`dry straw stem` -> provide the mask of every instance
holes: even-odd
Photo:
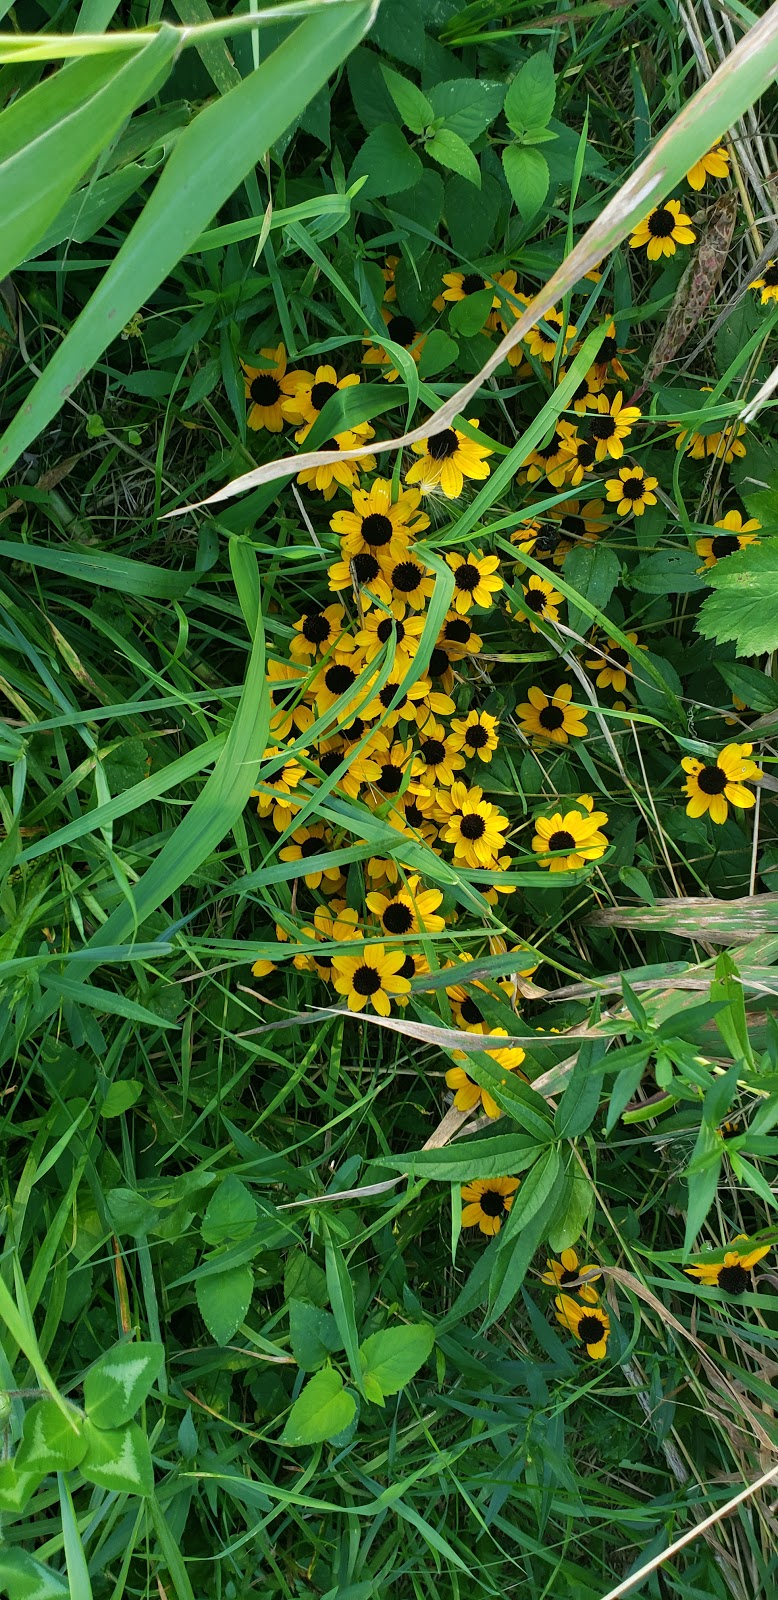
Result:
[[[655,905],[604,908],[591,913],[588,920],[593,925],[670,931],[682,937],[699,938],[711,943],[730,945],[736,937],[748,940],[778,932],[778,892],[767,893],[724,901],[705,897],[682,897],[656,901]]]
[[[508,351],[591,270],[625,239],[639,221],[681,182],[686,172],[770,85],[778,68],[778,6],[774,6],[753,26],[658,139],[651,152],[631,175],[498,345],[478,374],[452,395],[427,421],[396,439],[384,439],[341,452],[340,459],[349,460],[396,451],[449,428],[507,356]],[[218,503],[258,486],[331,461],[331,453],[316,450],[271,461],[237,477],[204,500],[191,503],[167,514],[172,517],[201,506]]]

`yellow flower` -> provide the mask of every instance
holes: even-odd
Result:
[[[469,1075],[464,1067],[456,1066],[446,1072],[446,1085],[455,1091],[454,1105],[457,1110],[470,1111],[480,1104],[488,1117],[494,1121],[502,1115],[501,1109],[488,1090],[481,1087]],[[488,1050],[484,1052],[505,1071],[513,1071],[525,1060],[525,1053],[519,1046],[501,1050]],[[489,1029],[485,1036],[490,1038],[507,1036],[505,1029]],[[463,1052],[455,1051],[455,1059],[463,1059]],[[484,1032],[483,1028],[477,1027],[466,1031]]]
[[[441,297],[443,301],[451,303],[462,301],[472,295],[494,287],[495,280],[476,273],[465,273],[454,271],[443,275],[442,281],[446,286]],[[492,309],[499,309],[502,303],[499,295],[494,293],[492,303]],[[512,289],[515,285],[516,277],[515,271],[509,275],[513,280],[513,284],[507,283],[503,286]],[[501,281],[503,275],[498,275],[497,282]]]
[[[572,808],[564,814],[557,812],[550,818],[540,817],[535,822],[536,832],[532,840],[532,849],[544,858],[538,865],[546,866],[553,872],[573,870],[600,858],[608,847],[608,839],[599,830],[601,825],[607,821],[607,813],[598,811],[584,812]]]
[[[548,740],[554,743],[566,744],[570,737],[584,737],[588,732],[584,711],[572,706],[572,686],[562,683],[554,692],[550,700],[537,686],[531,686],[528,691],[528,701],[517,705],[516,710],[521,720],[519,725],[522,732],[528,733],[541,743]]]
[[[623,402],[623,395],[620,390],[609,403],[606,395],[599,395],[597,405],[597,412],[589,420],[589,433],[595,444],[596,461],[601,462],[609,456],[618,459],[624,454],[623,441],[629,434],[641,415],[639,407],[624,407]]]
[[[395,255],[390,255],[385,258],[384,266],[380,270],[387,286],[384,295],[384,300],[388,303],[396,300],[395,272],[401,258]]]
[[[424,346],[426,335],[416,329],[412,320],[400,313],[390,311],[387,307],[382,307],[382,316],[387,328],[388,338],[408,351],[414,361],[418,363]],[[363,356],[363,364],[376,364],[389,367],[389,371],[384,374],[388,382],[393,382],[400,376],[397,368],[392,365],[392,357],[381,346],[365,340],[368,346]]]
[[[734,459],[746,456],[746,446],[742,442],[742,437],[746,432],[745,423],[732,421],[721,429],[704,434],[697,431],[679,427],[675,447],[677,451],[683,450],[694,459],[700,460],[708,456],[722,460],[726,464],[731,464]],[[711,385],[701,385],[701,392],[711,392]]]
[[[587,659],[586,666],[597,671],[596,684],[600,688],[612,687],[617,694],[623,692],[627,682],[627,675],[632,675],[629,653],[615,640],[608,636],[605,648],[598,657]],[[637,646],[638,638],[637,632],[630,632],[626,636],[631,644]]]
[[[474,550],[464,556],[455,552],[445,557],[454,574],[454,588],[453,607],[458,614],[465,615],[474,605],[484,608],[491,607],[493,597],[502,587],[502,580],[497,574],[499,567],[499,559],[496,555],[486,556],[479,550]]]
[[[570,408],[583,415],[590,409],[596,409],[597,398],[602,391],[604,380],[598,364],[591,367],[580,382],[569,403]],[[566,368],[559,368],[559,382],[566,376]],[[601,353],[597,361],[605,363]],[[606,337],[603,344],[608,342]]]
[[[474,630],[472,618],[454,609],[447,614],[437,644],[446,651],[449,661],[457,662],[480,653],[483,646],[483,641]]]
[[[520,1179],[512,1177],[495,1177],[484,1180],[474,1180],[461,1187],[461,1197],[465,1204],[462,1209],[461,1224],[463,1228],[478,1226],[479,1230],[488,1237],[496,1235],[500,1230],[503,1221],[509,1214]]]
[[[392,710],[389,709],[399,689],[402,676],[394,671],[381,690],[366,706],[364,716],[368,721],[380,718],[384,729],[391,730],[401,721],[423,725],[431,713],[437,715],[448,715],[455,709],[454,702],[446,696],[431,690],[429,679],[425,677],[417,679],[407,687],[402,697]]]
[[[476,758],[490,764],[493,752],[498,748],[498,719],[486,712],[472,710],[462,719],[457,719],[452,722],[449,740],[451,749],[463,752],[468,758]]]
[[[349,712],[353,712],[359,693],[354,691],[354,686],[358,678],[362,664],[361,652],[355,651],[351,640],[352,648],[350,652],[337,648],[322,665],[315,681],[316,706],[318,714],[322,714],[337,704],[339,708],[339,716],[345,718]]]
[[[738,1235],[733,1242],[733,1248],[725,1252],[723,1263],[709,1263],[702,1261],[693,1266],[685,1268],[687,1274],[694,1277],[703,1285],[722,1289],[726,1295],[740,1295],[750,1286],[750,1276],[753,1266],[769,1252],[770,1244],[745,1250],[737,1248],[741,1240],[746,1240],[747,1235]]]
[[[311,827],[301,826],[292,833],[290,843],[279,852],[279,859],[286,861],[304,860],[325,855],[332,849],[332,836],[321,823],[315,823]],[[305,885],[312,889],[318,888],[324,879],[337,883],[341,877],[340,866],[314,869],[304,874]]]
[[[560,425],[553,430],[549,439],[530,453],[522,465],[522,470],[528,482],[533,483],[546,476],[554,486],[559,488],[570,475],[572,466],[569,454],[563,448],[564,436]]]
[[[424,617],[405,614],[407,610],[405,602],[393,600],[388,612],[376,607],[365,613],[362,627],[356,635],[356,643],[363,649],[366,662],[371,662],[387,647],[397,673],[404,676],[416,652],[424,626]]]
[[[414,610],[423,610],[434,589],[435,579],[431,572],[420,564],[411,554],[406,554],[403,558],[388,565],[385,569],[385,575],[392,595],[404,601]]]
[[[358,936],[356,932],[358,917],[356,910],[346,907],[345,902],[333,900],[329,906],[318,906],[314,912],[313,926],[304,926],[300,931],[300,940],[313,944],[310,951],[303,950],[293,958],[293,965],[298,971],[313,970],[325,981],[332,981],[332,957],[316,948],[319,942],[326,943],[353,940]]]
[[[664,256],[673,256],[678,244],[689,245],[695,242],[696,235],[690,224],[692,219],[682,210],[679,200],[669,200],[653,210],[635,229],[629,240],[630,248],[646,248],[648,260],[655,261]]]
[[[592,471],[597,459],[596,446],[588,439],[581,438],[575,425],[563,419],[557,425],[561,453],[567,460],[566,471],[551,479],[558,487],[568,476],[572,486],[577,487],[587,473]]]
[[[370,892],[366,898],[367,907],[378,916],[384,933],[395,938],[412,933],[443,931],[446,919],[436,913],[443,897],[441,891],[434,889],[420,890],[418,874],[408,878],[407,884],[390,897],[376,891]]]
[[[443,840],[454,845],[454,859],[475,868],[485,868],[491,865],[504,847],[505,842],[502,836],[509,826],[509,821],[492,804],[467,798],[463,803],[461,811],[454,812],[441,834]]]
[[[437,787],[450,788],[454,782],[456,772],[464,766],[464,757],[454,749],[443,724],[430,717],[425,722],[421,731],[418,752],[413,762],[412,776],[417,782],[410,785],[415,790],[419,785],[427,790]]]
[[[606,480],[606,493],[608,501],[617,502],[617,511],[619,516],[626,516],[631,513],[641,516],[647,507],[657,504],[657,498],[653,491],[659,482],[656,478],[646,475],[642,466],[621,466],[618,478]]]
[[[755,519],[750,519],[744,522],[740,512],[734,510],[727,513],[724,518],[716,522],[713,526],[726,531],[718,535],[704,537],[696,540],[695,549],[698,556],[704,558],[703,563],[704,568],[711,568],[720,560],[752,544],[761,542],[756,538],[756,533],[762,528],[761,523]]]
[[[761,276],[751,281],[749,288],[761,291],[761,304],[765,306],[771,299],[778,300],[778,261],[771,259],[764,268]]]
[[[284,763],[280,770],[259,789],[252,790],[250,796],[257,799],[257,814],[261,817],[271,815],[274,826],[278,832],[283,832],[294,814],[301,809],[303,801],[293,798],[293,792],[306,777],[305,768],[291,756]],[[270,747],[264,752],[264,760],[269,762],[281,755],[281,749]]]
[[[318,417],[327,402],[336,392],[360,384],[360,377],[356,374],[348,374],[339,380],[334,367],[326,364],[317,367],[313,374],[303,371],[291,374],[286,397],[282,402],[283,415],[294,424],[312,424]]]
[[[684,792],[690,797],[686,809],[688,815],[697,818],[709,813],[713,823],[722,824],[727,820],[729,804],[738,809],[747,809],[755,805],[755,796],[743,783],[762,778],[762,770],[751,759],[752,744],[729,744],[720,751],[714,765],[706,765],[694,757],[683,757],[681,767],[689,776],[684,786]]]
[[[284,420],[283,402],[292,393],[300,374],[296,372],[288,373],[286,369],[287,360],[285,347],[282,342],[275,348],[262,349],[260,353],[267,361],[267,366],[257,367],[241,362],[244,377],[245,397],[251,401],[247,419],[248,427],[254,431],[266,430],[276,433],[281,431]]]
[[[368,1003],[379,1015],[388,1016],[391,1010],[391,998],[410,993],[410,981],[399,974],[406,959],[403,950],[387,951],[382,944],[368,946],[356,956],[334,956],[333,961],[334,985],[337,992],[346,997],[348,1009],[357,1012],[363,1010]]]
[[[391,481],[378,476],[367,489],[355,488],[352,492],[352,511],[338,510],[330,520],[330,527],[341,536],[341,549],[343,557],[352,559],[364,554],[371,555],[384,565],[389,561],[401,561],[406,555],[411,538],[429,526],[429,517],[418,509],[421,496],[418,490],[401,490],[393,502]]]
[[[606,1355],[610,1326],[608,1314],[602,1307],[583,1304],[564,1294],[554,1298],[557,1320],[573,1334],[574,1338],[585,1346],[588,1355],[595,1359],[602,1359]]]
[[[620,349],[615,322],[611,321],[596,356],[593,371],[603,382],[609,366],[613,375],[624,382],[629,382],[629,376],[619,358],[621,353],[630,353]]]
[[[532,328],[524,338],[524,342],[529,353],[548,363],[553,362],[559,347],[563,359],[577,335],[577,327],[567,324],[562,338],[563,318],[561,313],[554,308],[545,313],[541,323]]]
[[[325,655],[335,644],[341,652],[351,650],[354,642],[345,630],[346,617],[344,608],[336,603],[325,608],[311,607],[294,624],[295,636],[290,643],[290,655],[294,661],[310,661],[319,656]]]
[[[328,588],[336,593],[350,587],[356,596],[363,586],[370,591],[371,595],[388,605],[391,599],[391,589],[384,575],[380,562],[373,553],[364,552],[351,558],[346,558],[333,563],[328,569]]]
[[[532,573],[527,586],[522,585],[525,602],[530,612],[544,621],[555,624],[559,622],[558,607],[564,603],[564,596],[554,588],[552,582]],[[532,632],[539,632],[535,623],[530,620],[529,625]]]
[[[490,470],[485,458],[492,453],[491,448],[452,428],[447,429],[413,444],[412,450],[422,458],[413,464],[406,474],[406,484],[419,483],[422,495],[438,488],[448,499],[457,499],[462,492],[465,478],[480,480],[488,478]],[[478,427],[477,419],[468,419],[471,426]]]
[[[362,423],[319,444],[317,450],[331,454],[332,460],[319,466],[302,469],[297,475],[296,482],[322,493],[327,500],[331,499],[337,491],[338,486],[351,490],[357,483],[360,473],[371,471],[375,468],[375,459],[371,454],[351,461],[338,459],[340,453],[356,448],[374,437],[376,431],[366,423]],[[298,442],[304,442],[314,423],[309,423],[295,435]]]
[[[707,177],[724,178],[728,177],[729,163],[729,155],[725,147],[720,144],[715,146],[692,166],[686,174],[687,181],[694,190],[699,191],[704,187]]]
[[[273,709],[269,730],[275,739],[287,738],[291,732],[304,733],[314,720],[308,701],[312,698],[312,681],[305,668],[296,666],[289,662],[279,662],[272,659],[268,661],[267,684]]]
[[[580,1265],[576,1250],[569,1248],[561,1252],[559,1260],[546,1259],[547,1270],[541,1277],[542,1282],[565,1291],[583,1274],[601,1275],[600,1269],[591,1264]],[[590,1304],[596,1304],[598,1296],[590,1281],[579,1285],[571,1291],[577,1298]]]

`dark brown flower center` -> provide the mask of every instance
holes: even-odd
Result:
[[[737,552],[740,548],[739,538],[734,534],[723,534],[713,537],[711,544],[711,552],[717,560]]]
[[[388,794],[397,793],[402,785],[403,777],[403,769],[390,762],[383,765],[378,783],[379,789]]]
[[[538,614],[542,613],[548,602],[548,598],[545,592],[541,589],[536,587],[528,589],[525,595],[525,601],[529,609]]]
[[[317,411],[321,411],[326,403],[337,391],[337,385],[327,381],[319,381],[312,386],[310,393],[310,398],[313,409]]]
[[[405,594],[410,594],[417,588],[422,581],[424,575],[423,570],[416,562],[408,560],[399,563],[394,567],[391,577],[392,586],[399,592]]]
[[[467,593],[472,593],[477,588],[480,581],[480,573],[478,567],[472,563],[465,561],[456,568],[454,578],[456,588]]]
[[[596,457],[596,450],[590,442],[585,440],[578,441],[576,449],[576,458],[579,464],[586,468],[594,464]]]
[[[482,291],[486,288],[486,283],[483,277],[477,274],[471,274],[464,275],[462,282],[462,293],[466,296]]]
[[[558,729],[564,725],[564,711],[552,703],[538,711],[538,719],[541,725],[545,730],[550,732]]]
[[[475,1026],[483,1022],[483,1016],[481,1010],[473,999],[467,996],[460,1006],[460,1013],[463,1019],[471,1026]]]
[[[357,581],[362,584],[368,584],[374,581],[380,570],[379,564],[375,556],[369,552],[361,552],[353,558],[353,567]]]
[[[303,635],[308,642],[316,645],[324,643],[329,637],[331,630],[331,623],[323,612],[306,613],[303,622],[302,631]]]
[[[601,344],[597,359],[598,364],[605,364],[613,360],[618,355],[618,346],[617,339],[611,335],[606,335]]]
[[[462,837],[471,842],[480,839],[486,831],[486,825],[484,820],[478,813],[471,813],[462,817],[460,824],[460,830]]]
[[[744,1292],[749,1285],[749,1273],[740,1263],[722,1267],[718,1276],[718,1287],[728,1294],[738,1295]]]
[[[346,692],[353,684],[356,678],[356,673],[351,667],[344,663],[334,663],[327,668],[324,679],[327,690],[334,695],[340,695]]]
[[[345,742],[352,743],[356,743],[361,739],[365,731],[366,724],[361,717],[357,717],[346,727],[339,729]]]
[[[628,665],[629,657],[628,652],[620,647],[609,649],[608,653],[611,661],[615,663],[620,667],[624,668]]]
[[[506,1214],[505,1197],[496,1190],[487,1190],[481,1195],[479,1203],[482,1213],[491,1218],[501,1217]]]
[[[456,617],[446,622],[443,631],[443,636],[447,641],[464,646],[469,643],[472,633],[472,627],[467,619]]]
[[[488,744],[489,736],[487,730],[479,723],[471,725],[466,731],[465,736],[465,742],[467,746],[474,750],[482,749]]]
[[[549,850],[554,851],[564,851],[568,852],[575,849],[576,842],[572,834],[568,831],[563,829],[555,832],[549,837]]]
[[[579,1276],[579,1272],[577,1268],[575,1269],[564,1269],[560,1275],[559,1280],[560,1287],[567,1288],[570,1284],[575,1282]]]
[[[542,446],[538,447],[535,453],[545,464],[559,452],[560,440],[558,433],[555,430],[548,443]]]
[[[252,381],[250,387],[250,395],[253,402],[262,407],[271,407],[277,402],[282,393],[280,385],[276,377],[268,373],[260,373]]]
[[[560,530],[573,540],[581,538],[585,532],[585,525],[583,519],[578,516],[568,514],[562,517],[560,521]]]
[[[391,636],[395,629],[398,645],[405,636],[405,629],[403,623],[399,620],[384,616],[378,624],[376,630],[377,637],[382,643],[386,643]]]
[[[613,437],[616,431],[616,424],[612,416],[608,415],[598,415],[591,419],[590,428],[592,437],[603,442]]]
[[[379,513],[370,513],[362,520],[361,534],[364,541],[373,548],[381,547],[390,542],[393,532],[393,526],[391,521],[386,515]]]
[[[397,315],[391,318],[387,326],[387,331],[390,339],[402,346],[406,347],[412,343],[416,332],[413,322],[407,316]]]
[[[435,738],[431,738],[421,743],[420,752],[423,760],[429,766],[435,766],[444,760],[446,754],[445,745],[441,740]]]
[[[442,431],[429,439],[427,445],[427,452],[430,458],[435,461],[443,461],[453,456],[459,447],[459,442],[456,432],[450,428]]]
[[[438,646],[433,649],[430,659],[429,668],[430,675],[434,678],[442,677],[448,669],[449,665],[449,659],[444,649]]]
[[[415,961],[412,955],[407,955],[403,963],[398,972],[398,976],[402,977],[409,981],[416,975]]]
[[[622,497],[630,501],[636,502],[642,499],[644,492],[644,480],[640,477],[634,476],[622,481],[621,490]]]
[[[423,827],[425,820],[424,814],[416,802],[412,802],[405,807],[405,817],[410,826],[419,830]]]
[[[363,964],[355,972],[352,981],[352,986],[356,993],[362,996],[372,996],[381,988],[381,979],[379,974],[371,965]]]
[[[651,213],[647,221],[648,230],[652,237],[665,239],[672,235],[676,220],[673,212],[666,207],[660,207]]]
[[[728,781],[726,773],[717,765],[704,766],[697,776],[697,784],[705,795],[714,796],[723,793]]]
[[[381,920],[386,931],[393,935],[401,936],[408,933],[413,925],[413,915],[409,907],[400,901],[393,901],[386,907]]]
[[[581,1339],[585,1345],[595,1345],[601,1341],[605,1333],[605,1325],[597,1315],[590,1313],[583,1316],[579,1321],[578,1330]]]
[[[778,286],[778,261],[768,265],[763,274],[765,287],[774,287]]]
[[[344,753],[343,749],[333,749],[318,756],[318,764],[321,769],[327,776],[331,776],[341,764],[344,758]]]
[[[323,841],[317,837],[309,837],[300,845],[300,854],[303,859],[310,859],[323,851]]]

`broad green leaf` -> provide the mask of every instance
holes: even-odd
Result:
[[[470,145],[480,136],[499,113],[503,103],[504,84],[483,79],[459,78],[435,84],[430,90],[430,99],[435,116],[443,118],[446,127]]]
[[[72,1411],[70,1424],[53,1400],[45,1399],[38,1401],[25,1412],[22,1438],[14,1459],[17,1470],[42,1474],[49,1472],[66,1471],[76,1466],[82,1457],[86,1448],[82,1433],[81,1419],[76,1411]]]
[[[251,1192],[234,1173],[230,1173],[220,1183],[209,1201],[201,1228],[201,1234],[205,1243],[216,1246],[233,1242],[247,1238],[255,1227],[257,1219],[257,1206]]]
[[[19,1468],[15,1460],[0,1462],[0,1513],[7,1513],[17,1515],[23,1512],[29,1500],[41,1482],[48,1468],[40,1470],[33,1468],[27,1470]],[[0,1584],[3,1583],[2,1551],[0,1549]]]
[[[595,1203],[594,1187],[575,1164],[568,1171],[562,1192],[557,1199],[553,1212],[548,1222],[548,1243],[551,1250],[557,1254],[575,1244],[583,1232]]]
[[[324,1368],[311,1377],[293,1406],[281,1436],[280,1443],[296,1447],[316,1443],[337,1437],[352,1421],[356,1411],[356,1399],[344,1387],[341,1375],[331,1368]]]
[[[151,88],[160,85],[179,45],[175,30],[165,26],[136,55],[92,56],[66,65],[14,100],[0,116],[0,190],[3,196],[3,228],[0,237],[0,280],[9,274],[33,249],[61,209],[66,198],[137,105],[146,98]]]
[[[230,195],[324,83],[358,41],[373,13],[369,0],[310,15],[259,67],[226,95],[205,107],[179,137],[150,199],[88,303],[53,356],[0,441],[0,473],[6,473],[29,443],[58,412],[68,395],[138,309],[146,303]]]
[[[504,106],[506,118],[512,130],[519,135],[526,129],[545,129],[553,113],[556,93],[554,71],[550,56],[545,52],[538,52],[527,60],[513,79],[506,92]]]
[[[100,1108],[100,1113],[103,1118],[111,1118],[126,1112],[135,1105],[143,1093],[143,1084],[135,1079],[127,1079],[115,1082],[110,1085]]]
[[[130,1493],[145,1497],[153,1493],[153,1469],[148,1439],[139,1426],[131,1422],[122,1427],[110,1430],[97,1428],[87,1419],[84,1425],[87,1450],[78,1468],[84,1478],[102,1488],[117,1492]]]
[[[290,1341],[293,1355],[299,1366],[305,1370],[313,1372],[322,1366],[332,1353],[342,1348],[343,1344],[335,1319],[331,1313],[301,1300],[289,1301]]]
[[[423,168],[419,157],[408,143],[397,124],[384,123],[370,133],[358,152],[349,173],[349,183],[353,184],[356,179],[365,176],[367,180],[360,191],[361,198],[367,199],[391,195],[410,188],[421,177]]]
[[[536,148],[524,148],[514,143],[504,147],[502,154],[503,167],[513,199],[525,223],[530,222],[541,208],[548,192],[550,180],[549,168],[544,156]]]
[[[253,1273],[249,1264],[245,1263],[196,1279],[196,1295],[198,1307],[209,1331],[219,1346],[227,1344],[245,1318],[250,1303],[253,1290]]]
[[[198,574],[168,570],[101,551],[45,548],[30,544],[0,541],[0,558],[6,561],[20,560],[34,567],[51,570],[74,584],[83,583],[118,591],[124,595],[166,599],[183,597],[197,580]]]
[[[426,152],[445,167],[456,172],[477,188],[481,188],[481,174],[476,156],[460,136],[449,128],[443,127],[426,143]]]
[[[466,296],[461,300],[452,304],[449,315],[449,321],[452,331],[466,337],[470,337],[482,330],[491,310],[494,297],[491,287]]]
[[[430,124],[435,114],[431,103],[418,87],[408,79],[381,62],[381,70],[388,89],[404,123],[412,132],[419,134]]]
[[[490,1326],[501,1317],[511,1304],[523,1282],[535,1254],[544,1237],[556,1205],[556,1197],[553,1190],[546,1193],[545,1198],[533,1215],[517,1233],[508,1235],[505,1229],[498,1238],[500,1246],[489,1277],[488,1294],[490,1310],[485,1326]]]
[[[607,1042],[603,1040],[584,1041],[580,1048],[574,1067],[556,1111],[554,1123],[556,1133],[562,1138],[576,1138],[588,1130],[598,1111],[604,1068],[603,1063]]]
[[[588,546],[582,544],[575,547],[565,559],[565,578],[576,591],[593,606],[602,611],[607,604],[618,582],[621,570],[618,555],[602,544]],[[568,625],[577,632],[586,632],[589,625],[588,615],[570,602],[568,608]]]
[[[434,1329],[428,1323],[416,1323],[385,1330],[369,1337],[360,1345],[359,1352],[365,1391],[374,1402],[382,1405],[384,1397],[395,1394],[409,1383],[429,1356],[435,1341]]]
[[[423,381],[448,369],[458,359],[459,348],[456,342],[442,329],[433,329],[427,337],[422,349],[419,364],[419,376]]]
[[[5,1546],[0,1549],[0,1589],[8,1594],[8,1600],[72,1600],[71,1589],[66,1577],[45,1565],[23,1550]]]
[[[103,1355],[87,1374],[84,1383],[84,1407],[92,1424],[101,1428],[116,1428],[129,1421],[141,1406],[164,1367],[164,1349],[161,1343],[140,1341],[115,1346]]]
[[[639,561],[629,576],[632,586],[642,593],[654,594],[671,593],[690,593],[706,588],[706,580],[699,575],[700,559],[692,550],[664,548]]]
[[[400,1171],[417,1178],[464,1182],[521,1171],[533,1163],[540,1149],[537,1140],[528,1135],[514,1132],[479,1138],[458,1139],[453,1146],[438,1150],[420,1150],[401,1157],[376,1157],[376,1165]]]
[[[749,709],[763,714],[778,708],[778,683],[772,678],[754,668],[740,662],[724,662],[716,660],[716,668],[733,695],[737,695]]]
[[[778,645],[778,608],[774,602],[778,591],[778,540],[770,539],[748,547],[719,561],[706,574],[706,580],[717,592],[704,600],[697,619],[697,630],[706,638],[721,643],[734,640],[738,657],[771,653]]]
[[[723,1150],[720,1136],[704,1121],[700,1126],[691,1162],[686,1175],[688,1191],[684,1248],[684,1253],[690,1252],[716,1196],[723,1159]]]

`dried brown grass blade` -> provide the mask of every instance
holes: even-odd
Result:
[[[658,901],[652,906],[619,906],[603,908],[592,913],[588,919],[591,925],[668,931],[682,937],[729,945],[736,939],[752,940],[767,934],[778,933],[778,892],[768,892],[763,894],[730,900],[721,900],[704,897],[684,897]]]

